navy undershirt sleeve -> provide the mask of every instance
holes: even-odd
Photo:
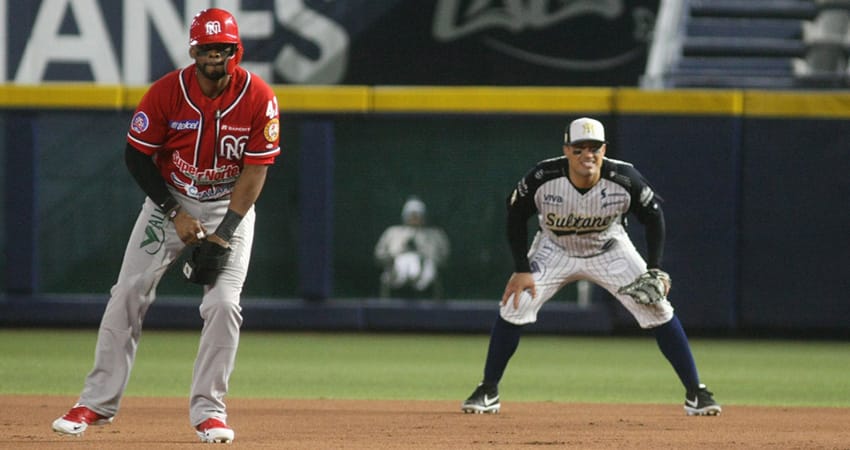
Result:
[[[137,150],[128,143],[125,148],[125,163],[129,171],[139,186],[145,193],[150,198],[165,211],[176,205],[176,201],[168,190],[159,170],[154,163],[151,157]]]

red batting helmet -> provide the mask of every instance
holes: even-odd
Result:
[[[190,46],[218,43],[234,44],[236,48],[234,55],[230,57],[226,66],[226,72],[231,74],[235,66],[240,63],[243,54],[243,50],[237,23],[232,14],[225,10],[217,8],[211,8],[200,11],[194,18],[190,27]]]

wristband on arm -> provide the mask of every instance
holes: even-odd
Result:
[[[166,217],[173,222],[176,216],[180,210],[181,206],[173,197],[169,196],[163,203],[159,205],[160,209],[165,212]]]
[[[222,238],[225,241],[229,241],[235,232],[243,217],[231,209],[228,209],[222,221],[219,225],[215,232],[215,234]]]

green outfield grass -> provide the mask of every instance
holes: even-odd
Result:
[[[242,336],[236,369],[231,379],[230,397],[461,400],[469,394],[481,376],[488,339],[486,335],[426,335],[408,334],[244,332]],[[533,401],[627,403],[679,403],[684,394],[674,373],[650,337],[586,337],[525,335],[500,387],[503,401]],[[692,339],[692,345],[702,377],[723,404],[850,407],[850,343],[819,341]],[[96,330],[49,330],[1,329],[0,334],[0,394],[34,394],[77,395],[93,362]],[[195,331],[145,331],[143,335],[127,396],[187,396],[199,332]]]

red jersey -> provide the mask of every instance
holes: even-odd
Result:
[[[214,200],[230,195],[244,164],[271,165],[280,152],[279,141],[280,126],[278,102],[271,88],[259,77],[237,66],[226,89],[214,100],[201,93],[193,65],[170,73],[153,83],[142,99],[132,119],[127,137],[128,143],[141,152],[152,156],[165,181],[187,196],[202,201]]]

